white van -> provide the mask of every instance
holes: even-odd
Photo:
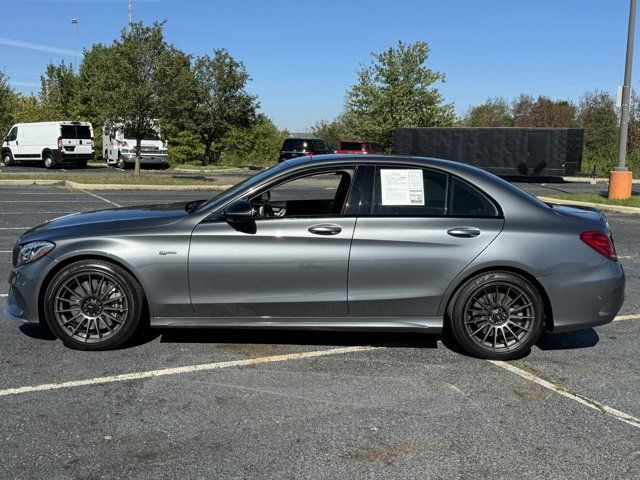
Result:
[[[20,161],[29,162],[42,161],[47,168],[54,168],[59,165],[72,165],[84,168],[88,161],[94,158],[93,137],[93,129],[91,123],[85,122],[59,121],[57,122],[22,123],[13,126],[4,140],[1,153],[4,164],[8,166]]]

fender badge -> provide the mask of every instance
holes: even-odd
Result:
[[[172,255],[177,254],[177,251],[167,251],[161,250],[163,251],[159,251],[159,255],[163,256],[168,255]]]

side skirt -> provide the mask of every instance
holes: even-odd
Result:
[[[216,328],[239,329],[268,329],[301,330],[350,331],[403,331],[439,334],[443,329],[443,316],[431,316],[427,317],[353,317],[349,318],[277,317],[181,317],[150,317],[150,327],[155,328]]]

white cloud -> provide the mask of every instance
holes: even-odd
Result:
[[[22,48],[32,50],[39,51],[61,55],[69,56],[74,57],[74,51],[70,49],[61,48],[53,46],[40,44],[16,39],[12,39],[3,37],[0,37],[0,45],[10,46],[16,48]],[[83,53],[79,50],[78,54],[80,57]]]

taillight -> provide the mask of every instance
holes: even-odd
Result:
[[[307,151],[306,150],[305,155],[310,156],[314,155],[313,154],[313,152],[311,151]]]
[[[596,251],[610,260],[617,261],[617,256],[612,237],[601,231],[586,231],[579,234],[580,239]]]
[[[57,146],[58,150],[61,150],[62,148],[62,136],[59,136],[57,140]]]
[[[281,150],[279,153],[280,156],[283,156],[284,154],[284,150]]]

